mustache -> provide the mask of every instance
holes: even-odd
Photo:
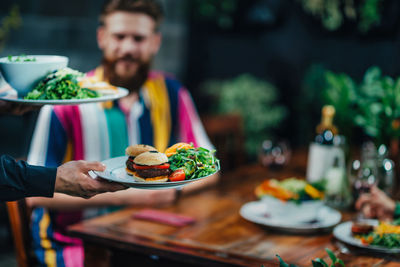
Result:
[[[115,60],[115,62],[124,61],[128,61],[134,63],[142,63],[142,61],[138,58],[130,55],[126,55],[121,57],[120,57]]]

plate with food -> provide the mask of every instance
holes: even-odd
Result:
[[[10,85],[12,89],[0,91],[0,100],[32,105],[70,105],[86,103],[110,101],[126,96],[129,93],[127,89],[113,86],[105,82],[99,81],[92,81],[93,78],[86,77],[85,74],[67,67],[68,59],[60,56],[31,56],[27,57],[14,57],[0,58],[0,69],[5,79]]]
[[[364,220],[360,221],[349,221],[341,223],[334,228],[333,234],[335,238],[344,243],[350,245],[375,252],[382,253],[396,254],[400,253],[400,226],[398,222],[386,222],[375,220]]]
[[[267,179],[255,188],[255,195],[265,206],[269,214],[275,218],[284,218],[293,222],[303,222],[312,221],[317,218],[319,210],[324,206],[323,198],[325,189],[324,182],[313,183],[309,183],[302,179],[291,177],[283,180]]]
[[[307,221],[292,220],[289,213],[287,217],[283,216],[275,216],[270,214],[268,208],[263,201],[252,201],[243,205],[240,210],[240,215],[245,219],[249,221],[266,227],[270,229],[276,230],[288,233],[299,234],[305,234],[330,231],[333,227],[339,223],[341,219],[341,215],[338,211],[326,206],[319,209],[314,219]]]
[[[105,179],[123,184],[130,187],[144,189],[157,189],[178,188],[192,182],[206,178],[218,172],[220,168],[219,161],[215,156],[215,152],[201,147],[195,147],[191,144],[182,143],[178,143],[169,148],[163,153],[157,151],[154,147],[142,144],[130,146],[126,149],[126,156],[123,156],[109,159],[101,162],[107,166],[105,172],[94,172],[99,176]]]

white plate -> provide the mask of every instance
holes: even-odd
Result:
[[[341,213],[333,209],[326,206],[323,206],[318,213],[317,219],[311,222],[303,222],[288,220],[284,217],[273,217],[268,214],[268,209],[264,202],[260,201],[252,201],[254,202],[249,202],[243,205],[240,210],[240,215],[244,218],[249,221],[269,227],[275,229],[291,233],[301,234],[306,233],[310,233],[329,230],[339,223],[341,219]]]
[[[71,105],[89,103],[110,101],[118,99],[128,95],[129,91],[124,88],[118,87],[118,91],[116,93],[104,94],[102,96],[95,98],[76,99],[54,100],[29,100],[17,97],[15,90],[9,90],[5,92],[0,93],[0,100],[30,105]]]
[[[212,175],[207,176],[194,179],[174,182],[138,182],[133,179],[133,177],[127,174],[125,168],[125,163],[128,158],[127,156],[122,156],[120,157],[112,158],[101,162],[106,165],[106,170],[103,172],[94,171],[94,173],[101,177],[101,178],[115,182],[121,183],[127,186],[135,188],[144,189],[149,189],[153,190],[160,189],[179,188],[184,186],[189,183],[203,179]]]
[[[361,240],[357,239],[358,238],[353,237],[351,230],[352,225],[353,221],[348,221],[340,224],[335,227],[333,231],[333,236],[334,234],[335,238],[344,243],[347,244],[357,247],[376,252],[381,253],[386,253],[395,254],[400,253],[400,248],[393,248],[391,249],[378,246],[366,245],[362,244]],[[372,225],[376,225],[378,224],[378,220],[367,220],[366,222]]]

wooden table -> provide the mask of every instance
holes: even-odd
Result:
[[[330,233],[319,235],[292,235],[275,232],[247,221],[239,216],[239,209],[246,202],[255,200],[253,191],[255,186],[265,179],[273,177],[280,178],[295,176],[304,176],[306,157],[301,154],[294,157],[289,167],[279,171],[271,171],[257,165],[243,167],[232,173],[222,174],[220,185],[216,188],[208,189],[193,195],[184,196],[175,204],[162,210],[169,211],[193,217],[197,220],[195,224],[179,228],[146,221],[142,221],[132,218],[132,214],[143,208],[129,208],[101,217],[95,218],[73,226],[69,228],[71,235],[83,238],[85,249],[85,266],[105,266],[129,266],[138,259],[138,255],[152,255],[164,264],[157,263],[153,266],[278,266],[277,253],[287,262],[296,264],[300,266],[311,266],[311,259],[318,257],[330,261],[324,249],[329,248],[349,266],[400,266],[400,258],[377,255],[369,255],[350,247],[345,247],[337,242]],[[344,220],[353,215],[349,212],[342,215]],[[150,264],[139,265],[134,266],[150,266]]]

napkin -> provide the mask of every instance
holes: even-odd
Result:
[[[135,213],[132,217],[135,219],[146,220],[163,224],[179,227],[185,226],[191,224],[195,223],[195,219],[191,217],[178,214],[170,212],[168,212],[152,209],[145,209]]]

